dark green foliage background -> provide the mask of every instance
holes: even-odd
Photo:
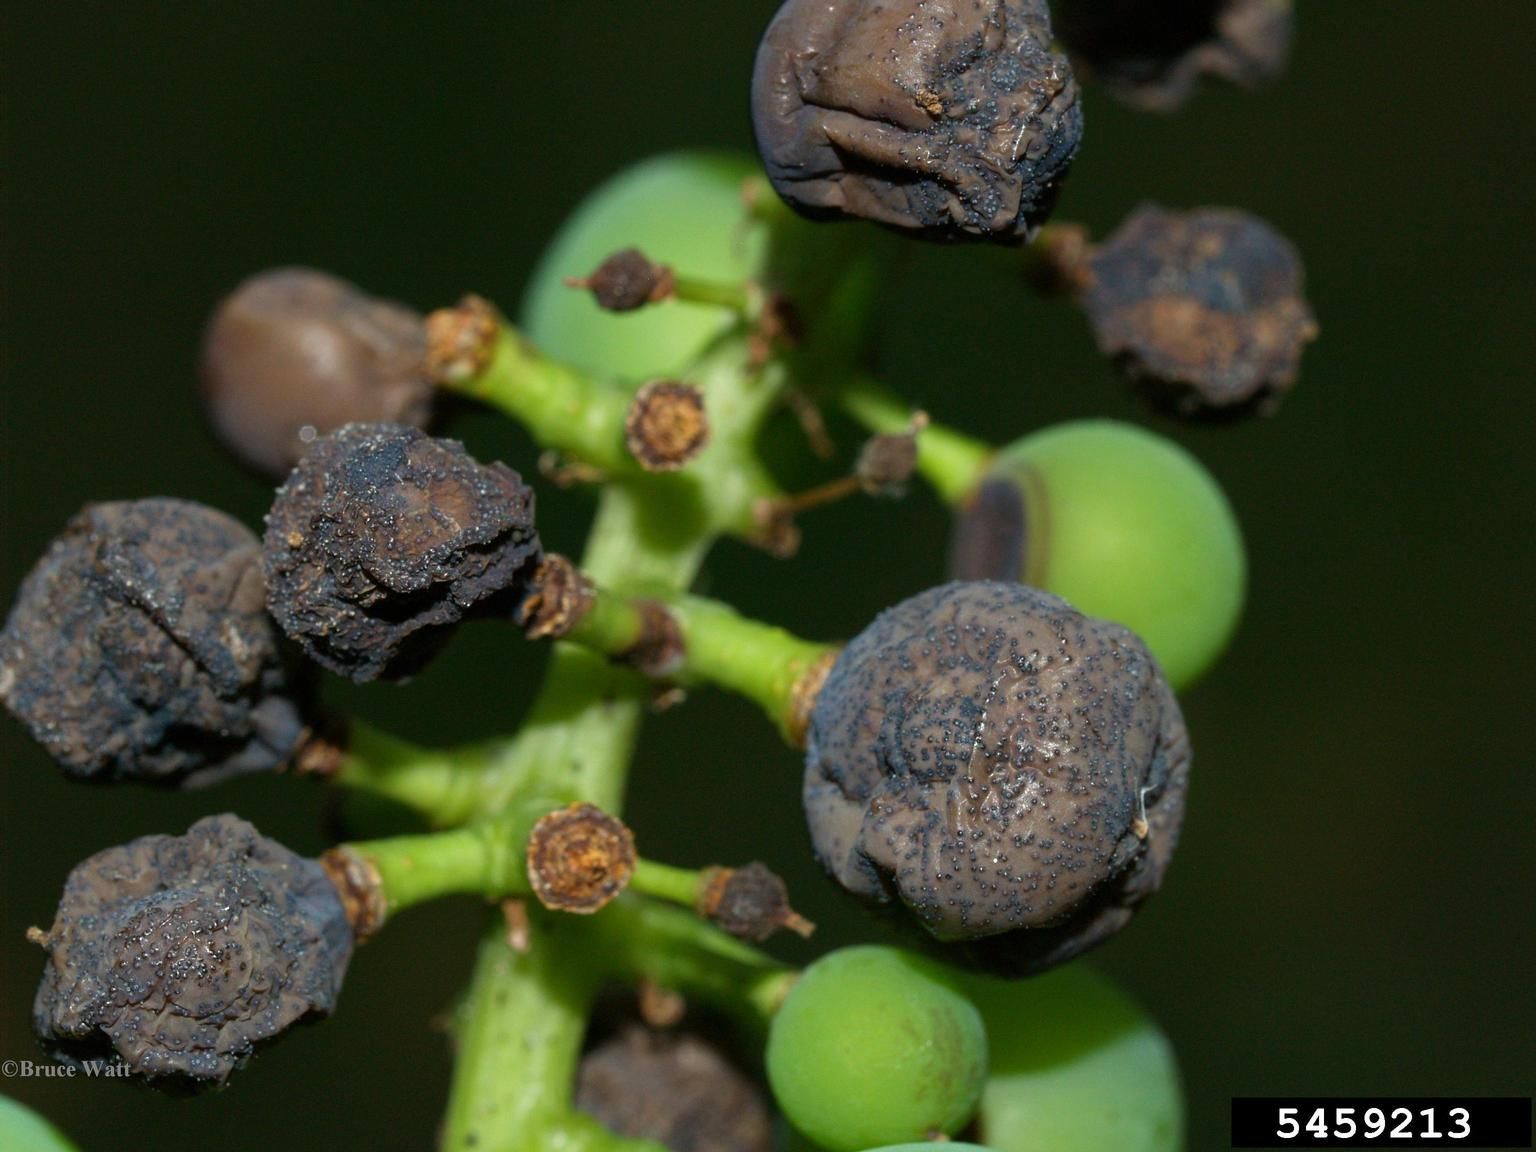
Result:
[[[1254,575],[1245,627],[1223,665],[1186,700],[1198,755],[1185,841],[1163,896],[1097,960],[1150,1006],[1175,1041],[1189,1085],[1191,1148],[1221,1147],[1233,1093],[1529,1093],[1533,1090],[1531,643],[1533,344],[1533,5],[1517,0],[1461,5],[1304,2],[1294,69],[1262,93],[1209,90],[1179,117],[1132,114],[1088,92],[1088,136],[1060,212],[1104,231],[1140,200],[1241,205],[1268,216],[1303,250],[1324,335],[1305,360],[1303,383],[1273,422],[1178,434],[1223,481],[1246,526]],[[247,272],[282,262],[310,262],[424,307],[475,289],[513,308],[539,247],[577,196],[611,171],[652,151],[686,145],[747,146],[746,83],[756,36],[773,2],[262,4],[52,1],[0,8],[4,298],[0,316],[0,594],[6,599],[62,522],[86,500],[168,494],[202,498],[258,523],[268,495],[210,444],[191,402],[194,345],[210,303]],[[91,1149],[423,1148],[432,1140],[450,1066],[440,1022],[466,973],[477,910],[467,900],[410,914],[357,957],[337,1018],[259,1059],[221,1097],[180,1102],[115,1084],[8,1079],[0,1089],[40,1107]],[[1068,307],[1032,300],[993,253],[920,249],[889,296],[885,344],[890,380],[949,421],[1001,439],[1065,417],[1106,414],[1140,420]],[[286,779],[251,781],[199,796],[68,786],[7,718],[0,736],[0,1058],[35,1058],[28,1017],[40,956],[20,938],[28,923],[47,924],[67,869],[96,849],[230,807],[301,851],[321,847],[321,790]],[[813,871],[797,810],[797,764],[745,705],[706,692],[649,727],[632,792],[641,843],[683,862],[761,857],[783,872],[829,942],[858,932],[857,921]],[[709,590],[817,637],[851,634],[880,607],[941,579],[946,517],[929,496],[898,505],[851,503],[808,519],[802,557],[788,565],[727,544],[708,569]],[[474,629],[413,687],[336,691],[336,697],[425,740],[487,733],[516,724],[542,658],[506,628]],[[531,471],[533,452],[517,431],[479,414],[453,425],[477,452]],[[550,544],[573,549],[590,505],[581,494],[540,493]]]

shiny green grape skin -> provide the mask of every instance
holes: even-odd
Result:
[[[960,1131],[974,1113],[987,1070],[987,1039],[980,1014],[941,966],[897,949],[869,946],[835,950],[807,968],[772,1021],[766,1057],[769,1081],[781,1110],[797,1129],[828,1152],[851,1152]]]
[[[1239,524],[1221,488],[1200,462],[1176,443],[1141,428],[1111,421],[1081,421],[1049,427],[1003,448],[958,518],[951,553],[951,572],[960,579],[1013,579],[1060,595],[1081,611],[1122,623],[1143,638],[1177,691],[1192,685],[1221,655],[1237,626],[1245,594],[1246,562]]]
[[[0,1095],[0,1147],[9,1152],[77,1152],[76,1147],[40,1115],[11,1098]]]
[[[615,252],[635,246],[653,261],[670,265],[682,276],[737,283],[757,273],[765,249],[760,229],[749,228],[742,184],[757,168],[750,158],[726,153],[680,152],[653,157],[615,175],[583,200],[545,251],[525,293],[521,318],[525,332],[545,354],[596,374],[643,379],[676,373],[733,321],[725,309],[668,301],[619,316],[602,311],[589,293],[567,286],[566,277],[585,277]]]
[[[1078,964],[1027,981],[1015,982],[974,978],[965,987],[983,1013],[990,1041],[991,1067],[979,1110],[977,1137],[997,1152],[1176,1152],[1183,1145],[1183,1100],[1176,1060],[1168,1040],[1149,1017],[1109,980]]]

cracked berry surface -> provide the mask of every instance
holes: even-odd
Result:
[[[277,631],[265,610],[259,541],[248,528],[221,512],[186,500],[150,499],[89,505],[74,518],[25,579],[0,638],[0,698],[70,776],[97,781],[132,779],[161,783],[203,783],[242,772],[270,770],[285,760],[304,727]]]
[[[229,814],[200,819],[182,836],[152,835],[97,853],[71,871],[51,929],[39,938],[49,958],[34,1004],[34,1026],[52,1055],[67,1062],[108,1058],[151,1080],[194,1086],[222,1083],[257,1047],[303,1019],[327,1015],[333,1009],[354,943],[341,902],[319,864],[261,836],[252,825]]]
[[[788,0],[774,17],[760,45],[753,78],[753,119],[756,138],[770,181],[788,203],[810,217],[859,217],[934,239],[1023,241],[1047,218],[1080,141],[1083,121],[1077,86],[1067,59],[1053,50],[1049,11],[1040,0]]]
[[[277,494],[267,520],[264,547],[269,606],[283,630],[323,667],[356,680],[401,679],[415,672],[434,655],[462,619],[474,612],[511,611],[543,553],[534,526],[534,494],[514,471],[500,463],[480,465],[455,441],[431,437],[412,427],[388,424],[350,425],[316,443]]]
[[[1159,882],[1178,835],[1188,771],[1188,745],[1178,704],[1146,646],[1127,628],[1080,614],[1060,598],[1020,584],[982,581],[933,588],[889,609],[848,645],[827,678],[812,718],[803,793],[809,828],[819,861],[846,890],[877,903],[900,901],[935,938],[962,944],[975,963],[1023,972],[1060,963],[1116,931]]]

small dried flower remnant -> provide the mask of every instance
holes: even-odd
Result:
[[[705,869],[696,903],[696,911],[732,936],[754,942],[763,942],[785,927],[803,937],[809,937],[814,931],[814,925],[794,911],[789,902],[787,888],[782,879],[760,862],[754,861],[740,868],[712,867]]]
[[[456,625],[471,612],[512,611],[542,553],[534,525],[534,495],[516,473],[502,464],[480,465],[455,441],[433,438],[409,426],[351,425],[320,441],[279,490],[266,522],[265,567],[269,604],[280,625],[318,664],[357,681],[404,678],[419,669],[448,639]]]
[[[1048,216],[1079,143],[1083,126],[1077,86],[1066,58],[1054,52],[1046,0],[790,0],[777,13],[759,47],[752,88],[754,130],[770,181],[787,202],[810,217],[861,217],[930,238],[1021,242]]]
[[[934,588],[891,608],[849,644],[828,677],[813,714],[804,787],[805,809],[818,858],[843,888],[879,904],[898,899],[940,940],[969,942],[972,960],[1012,971],[1037,970],[1065,960],[1118,930],[1158,884],[1178,834],[1188,770],[1188,748],[1178,704],[1142,642],[1123,627],[1082,615],[1055,596],[1018,584],[983,581]]]
[[[1245,87],[1254,87],[1278,77],[1288,62],[1294,19],[1292,0],[1059,0],[1056,17],[1059,33],[1074,57],[1117,98],[1130,105],[1153,111],[1175,111],[1191,97],[1202,75],[1211,75]]]
[[[291,753],[304,725],[281,649],[281,637],[265,611],[258,538],[222,512],[178,499],[149,499],[89,505],[71,521],[25,580],[0,639],[0,698],[71,776],[100,781],[135,779],[163,783],[205,783],[240,772],[273,770]]]
[[[202,394],[212,424],[221,441],[247,465],[275,479],[285,476],[318,437],[352,422],[390,422],[424,426],[430,417],[433,387],[424,370],[426,335],[423,317],[405,306],[369,296],[353,285],[323,272],[305,268],[281,268],[260,273],[243,282],[215,311],[204,336],[201,366]]]
[[[693,1033],[663,1034],[633,1025],[583,1056],[578,1073],[574,1105],[615,1134],[633,1139],[652,1140],[675,1152],[772,1152],[772,1121],[761,1089],[726,1059],[718,1049]]]
[[[631,247],[619,251],[608,257],[588,277],[568,279],[570,287],[589,290],[600,309],[611,312],[629,312],[668,298],[675,288],[676,278],[670,266],[653,262],[639,249]]]
[[[1303,294],[1304,268],[1294,247],[1264,221],[1237,210],[1207,208],[1178,213],[1145,204],[1129,216],[1089,257],[1089,280],[1080,298],[1099,345],[1155,407],[1185,418],[1225,418],[1272,411],[1296,380],[1302,350],[1317,334],[1317,324]]]
[[[88,858],[71,872],[52,928],[33,936],[48,952],[48,963],[34,1003],[34,1025],[43,1041],[60,1060],[114,1059],[146,1079],[196,1085],[222,1083],[259,1046],[303,1019],[327,1015],[333,1009],[354,943],[340,900],[319,865],[260,835],[251,824],[227,814],[201,819],[182,836],[147,836]]]

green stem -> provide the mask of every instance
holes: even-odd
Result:
[[[608,472],[634,471],[637,467],[624,446],[624,424],[631,397],[626,390],[591,378],[566,365],[542,356],[510,325],[503,323],[498,329],[493,354],[483,371],[462,379],[445,381],[443,386],[495,406],[524,424],[539,442]]]
[[[739,282],[731,283],[678,275],[674,279],[673,294],[677,300],[693,304],[720,307],[744,317],[748,317],[752,309],[752,295],[747,285]]]
[[[629,889],[646,896],[662,900],[691,909],[694,905],[701,883],[701,876],[698,871],[665,864],[657,861],[642,858],[638,860],[629,884]]]
[[[836,646],[804,640],[781,628],[743,617],[727,605],[701,597],[685,596],[672,600],[668,606],[680,626],[684,641],[684,659],[679,678],[704,680],[744,696],[758,704],[792,744],[799,742],[795,729],[800,708],[796,693],[805,674],[837,650]]]
[[[930,420],[917,435],[918,470],[946,503],[957,506],[966,500],[985,472],[995,450],[988,444]],[[840,393],[839,401],[847,413],[872,432],[879,434],[896,434],[908,431],[917,412],[912,405],[866,377],[859,377]]]
[[[496,755],[501,744],[463,746],[449,749],[424,748],[391,735],[363,721],[351,719],[348,725],[340,766],[329,778],[334,784],[378,795],[412,808],[437,827],[459,824],[472,817],[478,809],[480,772]]]
[[[544,815],[562,806],[559,801],[528,799],[490,819],[443,832],[350,843],[339,848],[370,862],[382,885],[382,894],[388,916],[420,903],[449,894],[471,893],[493,898],[529,892],[525,847],[534,824]]]
[[[521,953],[511,950],[501,916],[494,917],[481,940],[472,982],[456,1018],[457,1062],[440,1148],[444,1152],[532,1152],[555,1148],[567,1152],[663,1152],[657,1144],[616,1138],[591,1119],[572,1113],[571,1092],[587,1017],[601,978],[593,953],[577,937],[581,926],[574,918],[530,916],[528,946]]]
[[[797,972],[748,944],[735,939],[687,910],[626,893],[576,928],[587,936],[595,954],[602,956],[610,977],[632,983],[643,979],[696,998],[758,1028],[765,1025],[777,1010]]]

